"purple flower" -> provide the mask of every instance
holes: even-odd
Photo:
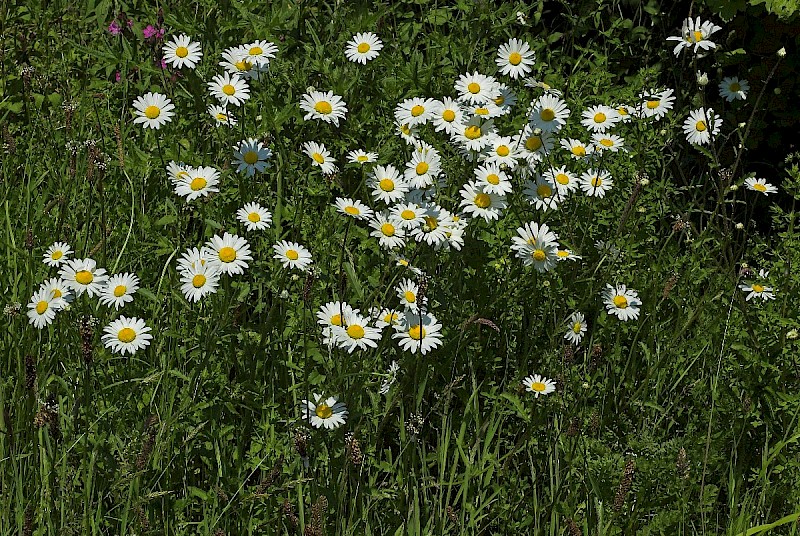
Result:
[[[165,60],[165,59],[162,58],[160,62],[161,69],[163,70],[167,69],[167,64]]]
[[[133,19],[129,19],[128,21],[127,19],[127,25],[129,29],[133,29],[132,28],[134,22]]]
[[[117,71],[115,76],[115,80],[117,83],[121,82],[121,75],[120,71]]]
[[[146,39],[150,39],[156,35],[158,31],[152,25],[148,25],[142,30],[143,34],[143,35]]]
[[[110,24],[108,28],[108,32],[115,36],[120,34],[122,28],[119,25],[116,20],[113,20]]]

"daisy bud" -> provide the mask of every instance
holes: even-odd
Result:
[[[638,207],[637,208],[637,212],[642,213],[646,213],[646,207],[642,206]]]
[[[306,89],[306,93],[311,93],[317,90],[315,88],[314,86],[308,86]]]
[[[702,73],[699,71],[697,71],[697,80],[698,84],[702,87],[707,85],[709,81],[707,73]]]
[[[589,383],[587,382],[583,382],[582,387],[585,389],[589,389],[590,387]]]
[[[798,338],[798,330],[796,329],[792,329],[786,334],[787,339],[794,340]]]
[[[777,51],[777,55],[782,58],[786,56],[786,49],[783,47]]]
[[[645,186],[649,185],[650,182],[649,179],[645,178],[642,178],[640,181],[641,186]]]
[[[524,13],[520,11],[519,10],[516,14],[517,19],[518,23],[522,25],[526,25],[527,21]],[[784,53],[785,55],[785,50]]]
[[[740,222],[738,223],[736,223],[735,227],[737,230],[741,230],[744,229],[744,224]]]
[[[734,191],[738,190],[738,185],[734,185],[736,184],[732,185],[729,188],[730,191]]]
[[[742,129],[746,127],[746,122],[742,122],[737,125],[737,127],[740,129]]]
[[[777,87],[774,90],[774,94],[776,95],[780,95],[781,93],[781,88]]]
[[[543,133],[542,129],[537,127],[533,131],[533,135],[536,136],[541,136],[542,132]]]

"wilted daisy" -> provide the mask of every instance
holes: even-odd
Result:
[[[246,239],[237,235],[225,232],[221,238],[219,235],[212,236],[206,244],[208,255],[208,264],[216,268],[222,273],[230,275],[242,274],[248,266],[247,262],[253,259],[250,253],[250,247]]]
[[[363,165],[368,163],[372,163],[376,162],[378,158],[378,154],[373,152],[366,152],[360,149],[358,150],[350,151],[347,156],[348,162]]]
[[[29,319],[29,323],[34,325],[38,329],[42,329],[47,325],[51,324],[57,312],[65,306],[66,302],[61,298],[55,298],[45,290],[41,289],[33,294],[30,301],[27,305],[28,308],[27,315]]]
[[[563,148],[570,152],[570,156],[574,159],[584,159],[592,155],[594,150],[594,147],[576,139],[569,138],[567,139],[561,139],[560,144]]]
[[[395,288],[397,295],[400,299],[400,303],[409,313],[413,312],[415,314],[421,307],[424,308],[427,302],[427,297],[419,298],[419,285],[410,279],[404,278]]]
[[[565,196],[569,193],[579,188],[579,184],[577,178],[564,166],[557,168],[551,168],[541,174],[545,179],[555,187],[560,195]]]
[[[62,266],[59,272],[59,276],[71,290],[73,290],[78,297],[85,292],[91,297],[97,294],[100,294],[108,279],[105,268],[97,268],[96,263],[93,259],[89,258],[83,259],[71,259],[66,265]]]
[[[255,202],[251,202],[246,204],[237,211],[237,219],[244,224],[247,230],[251,231],[268,229],[272,221],[272,216],[270,212],[259,204]]]
[[[722,28],[709,21],[701,22],[700,16],[693,20],[690,17],[685,20],[682,26],[681,35],[668,37],[666,41],[678,41],[673,51],[674,55],[678,56],[683,49],[691,49],[695,53],[716,48],[716,44],[709,40],[709,36]]]
[[[458,130],[460,125],[464,120],[463,110],[460,104],[448,96],[439,101],[435,101],[430,108],[431,120],[436,132],[443,131],[449,135]]]
[[[62,300],[61,304],[55,304],[60,305],[62,309],[64,307],[72,301],[74,297],[66,283],[61,278],[50,278],[49,280],[43,281],[38,290],[40,291],[44,291],[45,295],[51,297],[52,300],[58,299]]]
[[[369,225],[374,229],[369,235],[378,238],[380,246],[387,249],[393,249],[398,247],[402,247],[405,243],[405,230],[398,224],[397,220],[384,213],[379,213],[370,221]]]
[[[43,256],[43,262],[47,265],[53,267],[59,266],[69,260],[69,255],[73,252],[70,247],[66,242],[57,242],[48,247]]]
[[[517,148],[517,144],[511,136],[496,136],[491,141],[484,149],[484,151],[479,158],[487,164],[498,166],[505,166],[512,169],[516,164],[520,154]]]
[[[523,194],[530,203],[538,210],[556,209],[563,199],[550,177],[541,174],[537,174],[534,180],[527,181],[524,185]]]
[[[278,50],[274,44],[268,41],[262,40],[258,40],[241,47],[246,54],[246,60],[262,68],[266,67],[270,64],[270,59],[274,58]]]
[[[373,212],[370,208],[359,201],[349,198],[342,198],[340,197],[336,199],[335,203],[336,209],[343,214],[350,216],[358,220],[365,220],[370,218],[373,214]]]
[[[606,133],[596,133],[592,135],[592,141],[597,151],[603,151],[607,150],[613,152],[617,152],[624,148],[624,138],[617,135]]]
[[[206,197],[211,193],[220,191],[218,187],[220,172],[214,168],[209,166],[203,166],[196,168],[190,168],[187,170],[188,176],[184,176],[183,180],[175,183],[175,194],[185,197],[187,201],[192,201],[200,197]]]
[[[403,350],[415,353],[419,352],[423,355],[441,345],[441,331],[442,325],[439,324],[435,316],[429,313],[406,314],[402,322],[394,326],[396,331],[391,337],[398,340],[399,344]]]
[[[345,50],[345,54],[348,60],[352,62],[357,62],[363,64],[376,58],[383,47],[381,40],[373,32],[365,32],[363,33],[357,33],[347,44]]]
[[[765,195],[765,196],[771,193],[775,193],[779,190],[775,187],[762,178],[748,177],[745,182],[747,189],[759,192]]]
[[[436,150],[430,151],[415,151],[410,161],[407,162],[404,177],[409,186],[413,188],[424,188],[433,184],[435,180],[441,171],[441,158]]]
[[[700,108],[692,111],[683,124],[683,130],[688,142],[697,145],[703,145],[711,142],[711,136],[718,136],[723,120],[711,109]]]
[[[348,412],[344,403],[338,402],[336,397],[323,398],[322,395],[314,393],[313,396],[314,402],[304,399],[302,402],[302,418],[307,421],[316,428],[324,428],[328,430],[336,429],[345,423]]]
[[[326,149],[324,145],[314,142],[305,142],[303,146],[305,153],[313,160],[312,164],[321,168],[322,172],[327,175],[335,173],[337,169],[335,161],[331,156],[330,152]]]
[[[737,77],[727,77],[723,79],[719,85],[720,96],[730,102],[737,100],[745,100],[749,89],[749,84],[747,80],[740,79]]]
[[[605,197],[605,193],[613,187],[613,180],[608,172],[599,170],[589,169],[581,175],[579,180],[581,189],[588,197]]]
[[[250,98],[250,91],[246,80],[237,75],[226,72],[221,75],[215,75],[212,80],[207,85],[212,95],[224,106],[230,105],[239,106]]]
[[[491,193],[476,182],[471,182],[464,185],[460,192],[461,200],[460,205],[466,213],[477,217],[481,217],[487,222],[498,219],[507,205],[505,195],[499,195],[495,193]]]
[[[394,115],[397,122],[413,127],[426,123],[431,117],[436,105],[436,101],[432,99],[417,97],[406,99],[397,105],[394,111]]]
[[[214,125],[217,126],[222,125],[231,126],[235,126],[237,123],[235,116],[224,107],[216,105],[209,105],[208,110],[209,115],[214,119]]]
[[[191,302],[196,302],[207,295],[217,292],[220,273],[216,266],[209,264],[201,264],[197,263],[180,272],[181,290],[187,300]]]
[[[489,164],[480,166],[475,169],[476,182],[482,190],[488,193],[500,195],[504,195],[510,193],[513,188],[510,178],[498,165]]]
[[[582,117],[581,124],[591,132],[604,132],[620,121],[620,116],[616,110],[607,106],[600,105],[598,106],[593,106],[581,113]]]
[[[377,347],[377,343],[381,338],[381,330],[375,327],[369,326],[369,319],[355,312],[344,315],[344,326],[332,326],[333,336],[338,347],[348,351],[350,353],[357,349],[364,350]]]
[[[526,377],[523,381],[523,385],[527,388],[527,390],[534,393],[537,399],[540,395],[546,395],[556,391],[556,381],[548,379],[538,374],[537,374]]]
[[[632,289],[627,289],[625,285],[620,285],[612,286],[607,284],[601,295],[609,315],[616,315],[620,320],[626,321],[632,319],[634,320],[638,318],[640,309],[642,303],[638,296],[638,292]]]
[[[382,201],[387,204],[391,204],[402,200],[409,188],[404,179],[400,177],[399,171],[393,165],[389,164],[386,166],[375,166],[372,175],[371,185],[373,198],[377,201]]]
[[[110,276],[105,286],[99,296],[99,301],[109,307],[113,305],[116,311],[126,304],[133,301],[133,295],[139,288],[140,279],[134,274],[124,273]]]
[[[396,361],[392,361],[387,371],[386,376],[382,381],[381,386],[379,390],[379,394],[386,394],[389,390],[392,385],[396,382],[398,373],[400,368],[398,363]]]
[[[115,353],[119,353],[123,355],[127,353],[134,354],[139,350],[143,349],[149,345],[152,338],[150,334],[151,328],[147,327],[144,320],[134,317],[129,317],[121,316],[103,329],[104,333],[101,338],[106,348],[110,348]]]
[[[332,124],[338,127],[340,119],[344,120],[348,110],[344,101],[340,96],[334,95],[332,91],[325,92],[315,91],[303,95],[300,106],[306,113],[303,120],[315,119],[319,119]]]
[[[136,98],[133,105],[137,112],[136,116],[134,119],[134,124],[143,124],[144,128],[158,129],[163,125],[171,121],[174,114],[172,111],[175,107],[169,98],[162,94],[149,92],[144,95]]]
[[[636,112],[637,116],[648,118],[652,117],[658,120],[665,116],[668,111],[672,109],[676,98],[673,94],[675,90],[667,89],[660,92],[644,93],[640,94],[641,102],[637,105]]]
[[[410,230],[422,225],[425,221],[426,209],[414,203],[401,203],[391,207],[391,216],[397,221],[399,226],[406,230]]]
[[[493,77],[483,75],[477,72],[476,73],[460,75],[458,80],[455,85],[455,89],[459,94],[458,100],[472,104],[476,104],[485,103],[493,100],[499,96],[499,85]]]
[[[524,76],[532,70],[532,66],[535,61],[535,55],[528,43],[518,39],[512,38],[507,43],[500,46],[495,60],[502,74],[507,75],[514,79]]]
[[[163,59],[174,67],[179,68],[186,67],[190,69],[194,69],[201,59],[202,53],[200,43],[192,41],[190,37],[182,33],[180,36],[174,36],[172,41],[164,45],[162,49],[163,53]]]
[[[563,337],[575,345],[579,345],[583,338],[587,330],[587,326],[584,315],[580,312],[574,312],[567,321],[567,331]]]
[[[745,282],[744,284],[740,284],[739,288],[743,291],[748,293],[746,300],[747,302],[752,298],[757,297],[765,301],[771,300],[775,300],[774,290],[773,288],[759,283]],[[762,269],[759,273],[759,279],[763,281],[767,279],[769,272]]]
[[[566,122],[571,111],[567,107],[566,102],[555,96],[545,94],[540,97],[534,102],[529,115],[529,122],[534,128],[538,128],[547,133],[554,133],[561,129]]]
[[[270,166],[269,160],[272,155],[271,150],[262,144],[260,141],[253,138],[249,138],[240,142],[235,151],[233,164],[237,166],[237,172],[242,173],[251,178],[256,172],[261,172]]]
[[[297,243],[283,240],[273,246],[275,253],[274,258],[278,259],[282,264],[284,268],[296,268],[302,271],[306,271],[309,265],[313,263],[311,253],[304,247]]]

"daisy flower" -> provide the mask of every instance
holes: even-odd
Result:
[[[270,227],[272,220],[272,216],[270,212],[259,204],[254,202],[249,202],[237,211],[237,220],[244,224],[248,231],[264,230]]]
[[[417,144],[418,128],[416,127],[412,127],[406,124],[395,121],[396,132],[407,144],[412,145]]]
[[[182,182],[188,179],[191,170],[192,170],[191,166],[188,166],[183,163],[177,163],[174,161],[170,161],[166,167],[167,175],[171,182],[175,184]]]
[[[204,246],[201,250],[195,247],[187,250],[181,254],[181,257],[178,261],[178,271],[187,271],[195,268],[198,266],[205,266],[209,260],[210,256],[207,248]]]
[[[465,212],[476,217],[481,217],[488,222],[499,219],[503,211],[507,206],[505,195],[499,195],[495,193],[490,193],[484,188],[476,182],[469,182],[460,191],[461,199],[460,206],[463,207]]]
[[[453,222],[451,213],[445,209],[435,204],[430,204],[423,207],[425,210],[424,220],[422,226],[412,229],[411,236],[418,242],[424,242],[439,249],[447,240],[447,233]]]
[[[626,123],[630,121],[632,117],[633,108],[627,105],[623,104],[618,104],[613,107],[616,111],[620,119],[620,122]]]
[[[334,204],[339,212],[346,215],[354,218],[358,220],[366,220],[373,216],[373,211],[368,207],[359,201],[348,198],[344,198],[338,197]]]
[[[157,93],[149,92],[142,96],[137,97],[133,104],[137,116],[134,120],[134,124],[142,123],[145,128],[158,129],[163,125],[171,121],[174,114],[172,111],[175,107],[169,98],[164,95]]]
[[[37,329],[42,329],[46,326],[52,323],[57,311],[65,307],[66,303],[62,298],[55,298],[44,289],[40,289],[32,295],[30,302],[27,305],[28,309],[27,314],[30,324],[34,325]]]
[[[529,222],[516,229],[518,236],[512,237],[512,244],[511,248],[517,252],[537,243],[544,244],[550,246],[557,247],[558,235],[551,231],[546,224],[539,225],[533,222]],[[521,259],[523,257],[518,254]]]
[[[446,249],[451,248],[460,251],[464,244],[464,233],[469,220],[468,218],[456,216],[454,214],[450,220],[443,223],[442,226],[445,231],[446,242],[441,245]]]
[[[557,245],[548,241],[540,235],[534,239],[534,240],[517,249],[517,257],[522,260],[524,266],[533,266],[535,270],[541,273],[547,272],[553,269],[558,261],[557,249]]]
[[[551,151],[554,145],[553,136],[549,133],[537,131],[532,125],[526,125],[513,139],[514,146],[519,150],[521,156],[531,165],[543,159],[545,155]]]
[[[226,108],[218,105],[209,105],[208,110],[209,115],[214,119],[215,126],[223,125],[230,126],[236,126],[237,121],[234,115],[226,110]]]
[[[484,121],[481,117],[473,117],[467,123],[463,125],[451,135],[451,139],[467,150],[472,151],[480,151],[485,147],[492,143],[496,133],[493,120],[489,119]]]
[[[375,318],[375,323],[376,327],[383,329],[383,328],[398,325],[402,322],[405,316],[404,312],[393,309],[386,308],[380,309],[376,309],[372,312],[375,314],[371,315]]]
[[[344,424],[348,415],[348,412],[344,403],[338,402],[336,397],[323,398],[322,395],[314,393],[313,396],[314,402],[304,399],[302,402],[302,418],[307,421],[316,428],[324,428],[328,430],[332,430],[338,428]]]
[[[369,225],[374,229],[369,235],[379,239],[379,244],[382,248],[391,249],[402,247],[405,243],[405,230],[400,226],[396,220],[385,213],[379,213],[370,221]]]
[[[411,311],[415,314],[419,311],[420,307],[424,308],[427,303],[427,297],[423,297],[421,301],[418,299],[419,293],[419,288],[418,284],[408,278],[404,278],[395,288],[396,293],[400,299],[400,304],[405,307],[407,311]]]
[[[409,188],[404,179],[400,177],[399,171],[393,165],[389,164],[386,166],[376,166],[373,171],[373,177],[371,183],[372,193],[373,199],[389,204],[397,202],[402,200]]]
[[[548,379],[538,374],[537,374],[526,377],[523,381],[523,385],[527,388],[527,390],[534,393],[537,399],[540,395],[546,395],[556,391],[556,381]]]
[[[479,117],[485,119],[491,119],[503,115],[503,110],[491,101],[490,102],[473,105],[466,107],[466,112],[474,117]]]
[[[379,394],[384,395],[388,392],[391,386],[396,382],[398,373],[400,368],[398,363],[396,361],[392,361],[387,371],[386,376],[383,380],[380,387]]]
[[[700,108],[692,111],[683,124],[683,130],[688,142],[692,144],[699,145],[708,144],[711,140],[711,136],[718,136],[723,120],[711,109]],[[713,125],[711,129],[708,128]]]
[[[175,68],[179,68],[186,67],[190,69],[194,69],[201,59],[202,53],[200,43],[192,41],[190,37],[182,33],[180,36],[174,36],[173,41],[166,44],[162,48],[164,60],[169,63]]]
[[[775,300],[774,290],[772,287],[766,286],[759,283],[753,283],[745,282],[744,284],[740,284],[739,287],[742,291],[750,293],[746,296],[746,301],[748,301],[752,298],[757,297],[765,301],[771,300]],[[759,273],[759,278],[764,280],[768,277],[769,272],[762,269]]]
[[[433,184],[441,171],[441,159],[437,151],[431,150],[429,151],[415,151],[411,159],[406,165],[406,169],[403,176],[411,188],[424,188]]]
[[[222,54],[223,61],[219,63],[226,71],[232,75],[237,75],[246,80],[258,80],[260,77],[260,70],[256,64],[248,60],[248,55],[246,50],[241,47],[233,47],[225,50]]]
[[[70,247],[66,242],[57,242],[48,247],[43,256],[43,262],[50,267],[57,267],[69,260],[69,255],[73,252]]]
[[[570,112],[567,106],[566,102],[555,96],[545,94],[540,97],[534,102],[529,115],[529,122],[535,128],[540,128],[543,132],[552,133],[559,131],[565,124]]]
[[[537,174],[535,181],[526,181],[523,191],[523,194],[534,207],[538,210],[556,209],[559,203],[563,200],[558,190],[550,178],[544,175]]]
[[[329,175],[336,172],[337,168],[335,164],[335,160],[331,158],[330,152],[326,149],[324,145],[314,142],[305,142],[303,146],[305,152],[312,160],[313,165],[321,168],[323,174]]]
[[[220,172],[214,168],[209,166],[203,166],[196,168],[190,168],[187,170],[188,174],[183,180],[175,183],[175,191],[177,195],[185,197],[187,202],[201,197],[207,197],[210,193],[219,192],[218,184]]]
[[[274,44],[268,41],[262,40],[257,40],[242,47],[243,51],[245,52],[247,61],[256,65],[260,68],[263,68],[268,66],[272,58],[274,58],[278,50]]]
[[[561,147],[570,152],[571,159],[584,159],[592,155],[594,150],[594,147],[576,139],[567,138],[569,139],[561,139],[560,142]]]
[[[720,96],[730,102],[737,100],[745,100],[749,89],[749,84],[747,80],[740,79],[737,77],[725,77],[719,85]]]
[[[521,156],[512,137],[508,136],[498,136],[493,138],[491,142],[484,150],[480,157],[487,165],[504,166],[510,168],[514,167]]]
[[[602,293],[602,298],[606,307],[608,314],[617,316],[620,320],[625,321],[638,318],[640,309],[642,303],[638,296],[638,292],[632,289],[627,289],[625,285],[620,285],[612,286],[607,284],[605,289]]]
[[[620,121],[620,117],[616,110],[607,106],[600,105],[598,106],[593,106],[581,113],[582,117],[581,124],[591,132],[604,132]]]
[[[379,56],[379,52],[383,47],[381,40],[372,32],[356,33],[351,40],[347,44],[345,50],[345,54],[348,60],[352,62],[357,62],[365,65],[367,61],[370,61]]]
[[[605,193],[611,189],[613,185],[613,181],[609,173],[604,171],[589,169],[580,176],[580,188],[588,197],[605,197]]]
[[[578,180],[571,172],[567,170],[566,166],[562,166],[558,168],[551,168],[544,172],[542,175],[547,181],[555,187],[560,195],[565,196],[569,193],[579,188]]]
[[[51,278],[43,282],[37,290],[45,292],[45,296],[49,296],[52,300],[59,299],[63,300],[61,306],[64,307],[73,301],[73,296],[65,282],[59,278]]]
[[[247,81],[237,75],[226,72],[221,75],[215,75],[212,80],[207,85],[212,95],[224,106],[230,105],[237,106],[241,105],[250,98],[250,90]]]
[[[220,273],[218,269],[209,263],[205,264],[198,263],[180,272],[181,290],[187,300],[191,302],[197,302],[202,298],[209,294],[216,293],[219,282]]]
[[[493,103],[500,108],[503,115],[510,113],[511,109],[517,102],[517,97],[507,85],[500,83],[499,88],[500,95],[494,99]]]
[[[759,192],[765,195],[765,196],[771,193],[775,193],[778,191],[777,187],[772,185],[762,178],[757,179],[754,177],[750,177],[745,180],[745,182],[747,189]]]
[[[513,188],[510,178],[498,165],[487,164],[475,168],[476,182],[482,190],[489,194],[504,195],[510,193]]]
[[[412,127],[424,124],[432,117],[433,110],[435,109],[436,101],[432,99],[416,97],[410,99],[406,99],[397,105],[395,109],[394,114],[396,121],[402,124]]]
[[[506,43],[500,46],[495,60],[500,70],[501,74],[510,76],[512,79],[516,79],[530,72],[535,61],[535,55],[528,44],[529,43],[513,38]]]
[[[275,254],[273,258],[277,259],[282,263],[283,267],[288,269],[295,268],[302,271],[307,271],[308,266],[313,262],[311,254],[305,247],[297,243],[283,240],[273,246]]]
[[[91,297],[100,294],[108,279],[105,269],[96,267],[96,262],[90,258],[84,259],[71,259],[66,265],[62,266],[59,272],[59,276],[71,290],[73,290],[78,297],[85,292]]]
[[[121,316],[103,329],[104,333],[101,338],[105,347],[110,349],[115,353],[119,353],[123,355],[127,353],[134,354],[139,350],[149,346],[152,335],[150,334],[151,328],[146,326],[144,320],[134,317],[129,317]]]
[[[486,103],[493,100],[499,96],[499,85],[493,77],[481,75],[476,71],[475,73],[460,75],[458,80],[455,85],[455,89],[459,94],[458,100],[472,104],[477,104]]]
[[[229,275],[243,274],[248,265],[247,261],[252,260],[250,247],[246,239],[237,235],[225,232],[221,238],[219,235],[212,236],[206,244],[208,255],[208,264],[216,268],[220,272]]]
[[[441,331],[442,325],[438,323],[436,317],[429,313],[424,313],[420,314],[407,314],[400,323],[394,326],[396,331],[391,337],[398,340],[399,344],[403,350],[424,355],[442,344],[441,337]]]
[[[332,328],[335,341],[338,347],[348,351],[350,353],[357,349],[364,350],[377,347],[377,343],[381,338],[381,330],[368,325],[369,319],[355,312],[344,315],[344,326],[333,326]]]
[[[567,321],[567,325],[568,329],[563,337],[572,343],[572,344],[579,345],[583,338],[587,330],[587,326],[584,315],[579,312],[574,312]]]
[[[695,53],[716,48],[716,44],[709,40],[709,36],[722,28],[709,21],[701,22],[700,16],[695,19],[688,18],[684,21],[682,26],[681,35],[668,37],[666,41],[678,41],[672,53],[677,57],[683,49],[691,49]]]
[[[269,160],[272,155],[271,150],[265,146],[259,141],[253,138],[249,138],[240,142],[235,151],[233,164],[237,166],[237,172],[242,173],[251,178],[257,172],[262,172],[270,166]]]
[[[322,306],[316,314],[318,319],[317,322],[323,328],[322,332],[325,344],[329,346],[336,344],[336,337],[333,332],[334,327],[344,327],[344,319],[346,315],[358,314],[360,310],[352,308],[348,303],[336,301],[337,302],[329,302]]]
[[[570,249],[557,249],[556,254],[559,261],[574,260],[580,260],[582,257],[573,253]]]
[[[344,101],[340,96],[334,95],[332,91],[325,92],[315,91],[311,91],[309,94],[304,94],[300,103],[300,108],[306,112],[303,120],[318,119],[331,123],[338,127],[340,119],[344,120],[348,110]]]
[[[378,158],[378,154],[373,152],[366,152],[360,149],[358,150],[350,151],[347,156],[348,158],[348,162],[363,165],[368,163],[372,163],[376,162]]]
[[[425,223],[426,209],[414,203],[401,203],[392,207],[390,212],[393,219],[397,222],[398,226],[405,230],[411,230],[420,226]]]
[[[596,133],[592,135],[592,141],[594,144],[596,149],[602,151],[608,150],[612,152],[617,152],[624,147],[624,138],[617,135],[605,133]]]
[[[122,274],[116,274],[110,277],[99,296],[99,301],[105,305],[110,306],[114,306],[116,311],[126,304],[133,301],[133,295],[139,288],[140,279],[134,274],[124,273]]]
[[[460,104],[447,96],[440,101],[434,101],[430,108],[430,115],[435,131],[439,132],[444,131],[448,136],[459,130],[459,126],[464,122],[464,113]]]
[[[653,117],[658,120],[665,116],[667,112],[673,108],[676,97],[672,94],[675,92],[671,89],[666,90],[649,94],[640,94],[641,101],[636,110],[637,116],[648,118]]]

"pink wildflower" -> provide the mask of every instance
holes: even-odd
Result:
[[[117,22],[116,20],[112,20],[108,28],[108,32],[115,36],[120,34],[119,33],[121,32],[121,28]]]

